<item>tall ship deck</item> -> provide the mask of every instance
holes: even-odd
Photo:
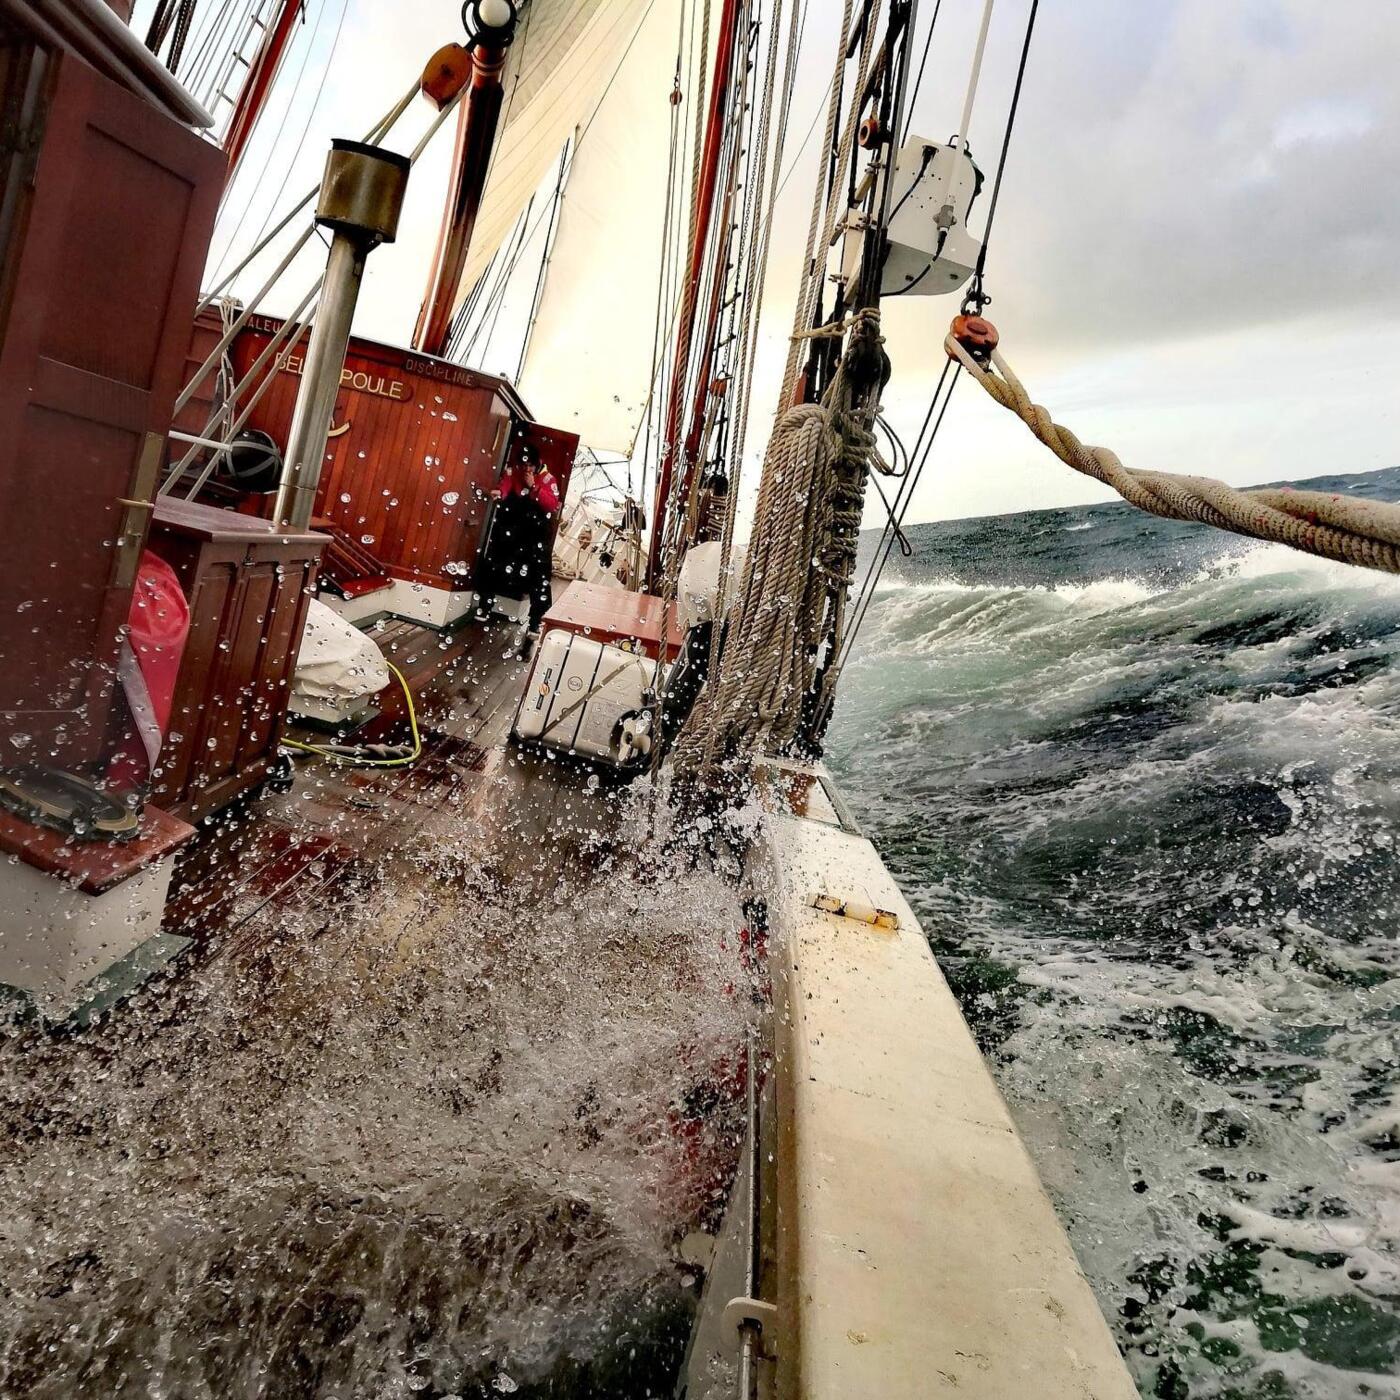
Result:
[[[0,1397],[333,1400],[494,1397],[726,1400],[1126,1400],[1141,1393],[1186,1400],[1184,1372],[1123,1360],[1135,1313],[1106,1319],[912,902],[864,833],[825,760],[833,714],[916,490],[958,382],[1010,414],[1063,464],[1147,512],[1376,571],[1400,573],[1400,506],[1336,490],[1254,488],[1128,467],[1037,405],[989,320],[992,234],[1037,19],[1023,14],[996,146],[983,132],[992,0],[976,5],[954,95],[922,88],[938,10],[910,0],[606,0],[423,0],[440,43],[399,78],[341,69],[326,5],[247,0],[0,0],[0,648]],[[317,143],[318,182],[302,194],[267,173],[309,141],[289,116],[307,83],[356,86],[354,128]],[[890,307],[915,308],[935,365],[898,362]],[[887,419],[897,393],[927,406],[912,444]],[[810,187],[799,227],[780,196],[796,170]],[[792,113],[800,85],[819,101],[805,142]],[[770,262],[790,264],[792,300],[769,288]],[[1251,1218],[1217,1225],[1230,1243],[1253,1242]],[[1169,1292],[1143,1264],[1148,1305]]]

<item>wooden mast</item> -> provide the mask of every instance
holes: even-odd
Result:
[[[232,177],[261,115],[277,73],[293,34],[297,20],[302,16],[304,0],[282,0],[279,12],[259,48],[240,91],[223,143],[227,159],[228,177]]]
[[[688,430],[684,442],[686,485],[680,492],[680,500],[686,500],[688,493],[688,483],[698,466],[697,457],[703,436],[706,404],[713,389],[714,382],[710,374],[702,372],[697,380],[694,398],[690,413]],[[715,262],[709,305],[706,317],[701,359],[702,365],[708,365],[715,357],[727,270],[723,262],[725,245],[721,243]],[[720,228],[727,231],[733,214],[735,187],[732,179],[726,190]]]
[[[451,333],[453,314],[488,173],[503,99],[502,75],[508,47],[514,35],[517,11],[511,0],[475,0],[476,25],[470,86],[461,100],[451,183],[426,291],[413,336],[414,348],[437,357],[446,354]]]
[[[696,307],[709,235],[714,213],[728,99],[739,20],[740,0],[724,0],[707,119],[688,273],[676,337],[676,352],[653,511],[653,524],[647,575],[650,586],[655,587],[660,573],[666,525],[666,513],[680,431],[689,346],[694,332]]]

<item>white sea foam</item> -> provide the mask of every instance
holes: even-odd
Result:
[[[1400,1363],[1400,982],[1400,879],[1394,860],[1400,804],[1400,581],[1263,545],[1246,545],[1168,584],[1144,575],[1044,587],[944,578],[907,583],[877,603],[833,733],[833,761],[870,832],[893,861],[956,981],[984,964],[1012,970],[1012,991],[977,971],[963,1004],[996,1049],[1000,1082],[1147,1394],[1362,1398],[1400,1394],[1388,1371]]]

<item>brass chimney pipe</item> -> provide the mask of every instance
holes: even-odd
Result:
[[[331,248],[292,421],[274,515],[278,525],[303,531],[310,522],[367,256],[379,243],[394,242],[411,165],[406,157],[358,142],[335,140],[328,158],[316,213],[317,222],[332,232]]]

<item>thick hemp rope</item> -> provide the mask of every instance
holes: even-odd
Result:
[[[793,744],[814,694],[830,622],[840,643],[843,604],[854,571],[864,489],[875,452],[873,425],[878,393],[858,394],[843,362],[822,403],[791,406],[781,417],[767,448],[747,556],[718,663],[676,745],[676,769],[693,775],[725,763],[738,750],[777,755]],[[867,349],[879,346],[878,311],[861,312],[857,334]]]
[[[1113,488],[1128,503],[1162,518],[1203,523],[1264,541],[1280,543],[1317,556],[1392,573],[1400,573],[1400,504],[1359,500],[1339,494],[1278,488],[1240,490],[1208,477],[1130,469],[1109,449],[1084,444],[1071,430],[1055,422],[1044,407],[1033,402],[1024,386],[997,351],[991,351],[989,369],[950,333],[944,345],[949,355],[959,361],[996,402],[1016,415],[1066,465]]]
[[[817,682],[832,585],[854,568],[845,564],[851,495],[861,492],[869,469],[858,442],[862,413],[852,413],[854,397],[848,379],[839,370],[822,404],[794,404],[798,376],[825,270],[821,256],[844,209],[845,173],[854,149],[859,103],[841,120],[846,58],[851,42],[854,0],[844,0],[839,41],[828,99],[824,148],[836,154],[829,191],[819,184],[814,193],[803,268],[776,423],[765,454],[749,547],[733,601],[725,610],[730,622],[717,635],[710,677],[676,744],[675,767],[688,776],[713,772],[741,747],[773,753],[792,745]],[[877,56],[874,25],[867,25],[860,46],[856,91],[864,91]],[[836,604],[838,633],[845,589],[839,590]],[[871,333],[878,341],[878,313],[872,313]],[[875,404],[870,403],[865,428],[873,427]]]

